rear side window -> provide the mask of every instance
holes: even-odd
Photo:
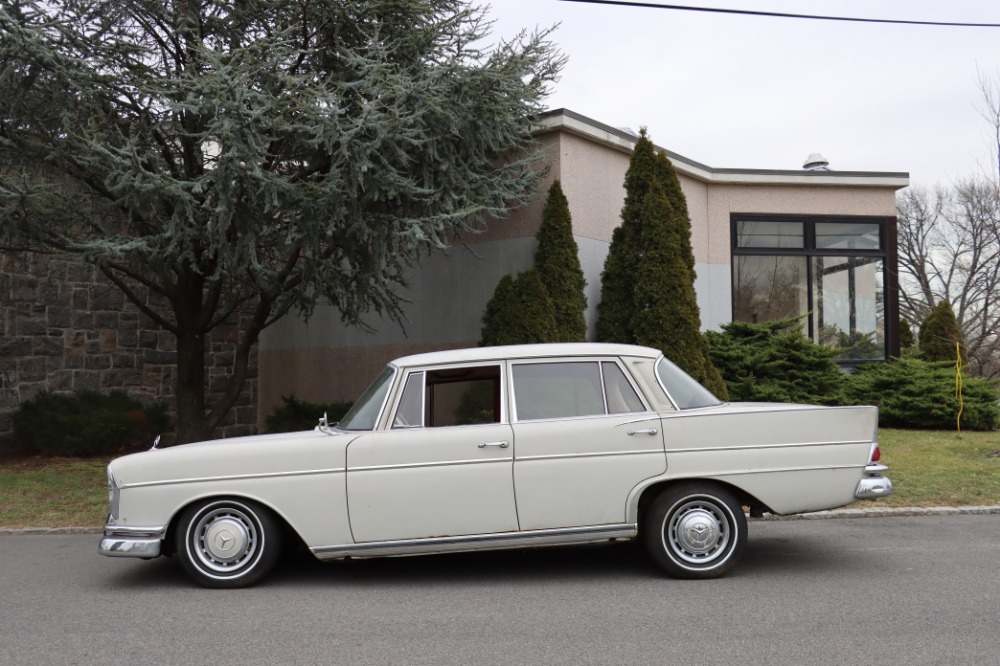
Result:
[[[512,372],[517,419],[521,421],[530,420],[578,417],[644,411],[645,407],[620,368],[613,362],[574,362],[519,364],[513,366]]]
[[[516,409],[518,420],[546,419],[605,414],[599,367],[596,362],[568,362],[564,363],[517,364],[512,369]]]
[[[610,362],[602,362],[602,369],[606,400],[609,414],[636,412],[645,411],[645,407],[624,373],[616,363]]]

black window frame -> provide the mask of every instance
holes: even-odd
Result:
[[[873,257],[883,260],[883,296],[885,341],[885,359],[838,359],[837,363],[842,367],[849,368],[866,363],[883,361],[899,355],[899,305],[897,227],[897,218],[892,216],[808,215],[780,214],[748,214],[732,213],[730,217],[731,293],[735,294],[735,262],[737,256],[781,256],[806,257],[807,334],[811,339],[815,339],[813,316],[815,280],[813,259],[817,257]],[[740,222],[767,222],[797,222],[803,224],[804,248],[762,247],[738,247],[738,230]],[[817,223],[866,223],[879,225],[879,249],[817,249],[815,227]],[[735,299],[731,299],[731,320],[735,320]]]

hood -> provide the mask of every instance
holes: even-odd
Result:
[[[110,463],[109,468],[121,485],[156,483],[196,479],[226,478],[236,476],[306,472],[345,467],[345,446],[359,434],[316,429],[310,431],[240,437],[199,442],[146,451],[117,458]]]

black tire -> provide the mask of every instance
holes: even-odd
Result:
[[[745,547],[747,536],[747,521],[741,505],[730,492],[719,486],[707,483],[688,483],[665,489],[648,508],[643,523],[645,544],[652,560],[672,577],[687,579],[708,579],[722,576],[737,563]]]
[[[215,499],[193,505],[183,511],[177,524],[175,538],[177,556],[182,568],[201,586],[215,588],[239,588],[254,584],[271,570],[280,556],[282,535],[280,526],[271,512],[252,501],[232,499]]]

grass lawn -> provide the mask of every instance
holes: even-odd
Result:
[[[0,459],[0,527],[30,527],[103,526],[108,512],[107,482],[105,468],[110,458],[68,458],[16,457]]]
[[[859,503],[853,506],[947,506],[1000,504],[1000,433],[966,432],[959,439],[954,432],[895,430],[882,429],[879,438],[882,454],[882,462],[890,466],[889,475],[894,484],[894,495],[876,501]],[[107,511],[107,496],[105,470],[108,458],[21,458],[0,459],[0,527],[28,527],[103,526]]]
[[[1000,505],[1000,432],[963,432],[959,438],[955,432],[881,429],[879,433],[882,462],[890,467],[888,475],[894,485],[894,495],[872,502],[863,502],[856,505],[916,506]]]

